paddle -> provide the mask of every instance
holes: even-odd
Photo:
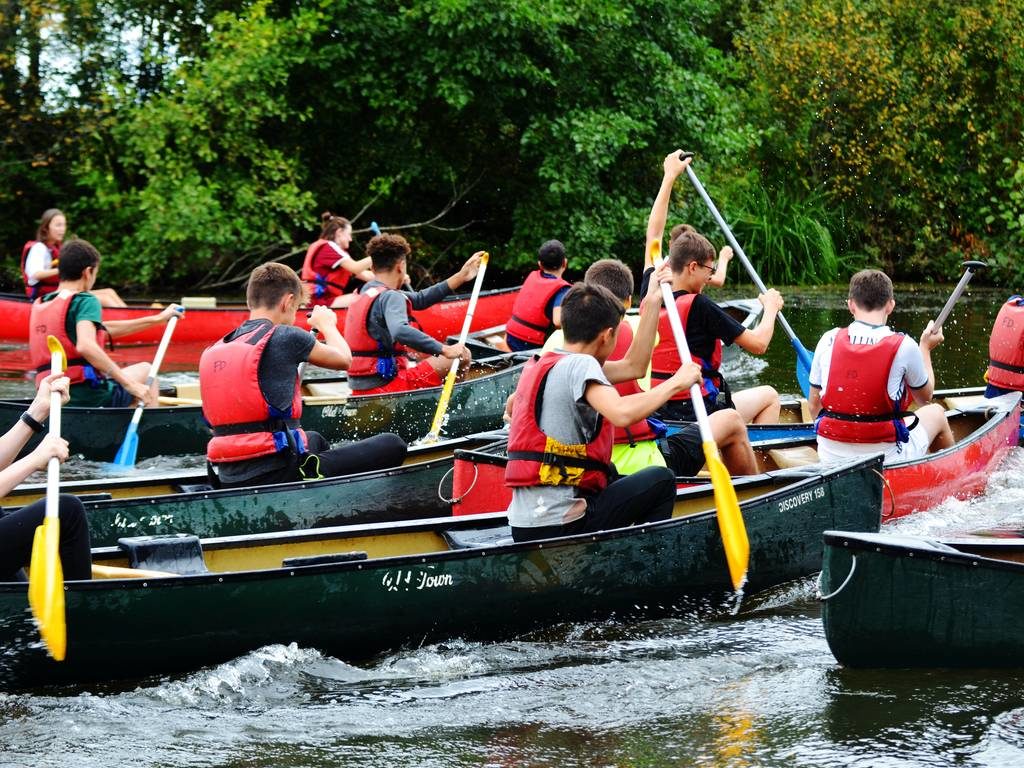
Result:
[[[51,657],[57,661],[63,661],[66,651],[66,628],[63,573],[59,553],[59,459],[51,456],[47,465],[47,481],[44,522],[35,529],[29,571],[28,600],[41,636]],[[47,345],[51,354],[51,373],[62,373],[66,367],[66,355],[60,342],[55,336],[47,336]],[[49,420],[49,435],[59,437],[61,432],[61,393],[51,390]]]
[[[444,383],[436,411],[428,434],[422,439],[421,444],[437,442],[453,389],[461,359],[456,357],[452,362]],[[479,268],[473,287],[466,314],[457,344],[461,345],[465,344],[469,332],[490,254],[484,252],[481,257]]]
[[[690,395],[700,431],[706,463],[711,476],[717,513],[717,517],[730,574],[736,592],[740,591],[746,581],[749,558],[749,543],[744,523],[730,475],[721,458],[711,430],[699,382],[690,387]],[[686,361],[692,359],[670,284],[662,284],[663,302],[670,322],[680,359]],[[649,245],[652,263],[656,271],[661,262],[661,243],[653,239]]]
[[[123,441],[115,457],[114,464],[120,466],[133,466],[136,462],[138,443],[137,429],[144,409],[144,403],[140,401],[134,412]],[[168,321],[145,383],[148,388],[155,379],[171,338],[181,313],[172,316]]]
[[[985,262],[972,260],[963,262],[962,266],[965,268],[965,272],[936,319],[933,324],[933,330],[939,330],[945,321],[972,278],[975,271],[988,266]]]
[[[686,171],[691,182],[715,219],[730,245],[743,264],[755,285],[761,293],[766,292],[767,288],[754,268],[725,221],[694,172],[691,166],[687,166]],[[796,366],[796,374],[799,385],[805,398],[809,395],[809,376],[812,359],[810,351],[806,349],[780,311],[778,315],[778,320],[789,337],[797,355]],[[685,155],[693,153],[682,153],[681,157],[685,159]]]
[[[372,231],[375,237],[381,235],[381,231],[376,221],[371,221],[369,226],[371,231]]]

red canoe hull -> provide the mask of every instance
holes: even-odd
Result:
[[[1011,410],[988,421],[985,425],[951,448],[914,461],[897,463],[886,467],[882,517],[884,522],[932,508],[948,498],[967,499],[984,493],[989,477],[998,467],[1010,449],[1018,444],[1020,424],[1020,402]],[[475,451],[456,452],[452,494],[454,498],[453,514],[462,515],[506,510],[511,500],[511,491],[504,483],[504,458]],[[679,488],[710,482],[704,479],[679,478]]]
[[[227,305],[216,308],[189,308],[183,321],[179,323],[174,332],[175,341],[184,342],[212,343],[240,325],[248,316],[248,310],[242,305]],[[469,298],[469,294],[458,294],[415,314],[424,331],[441,342],[449,335],[458,335],[465,317]],[[13,343],[27,343],[31,304],[24,295],[0,294],[0,342]],[[511,314],[512,306],[520,287],[481,292],[471,326],[472,331],[503,325]],[[104,320],[131,320],[160,311],[148,305],[133,305],[125,308],[104,308]],[[154,344],[160,341],[164,326],[160,324],[142,331],[118,338],[117,344]],[[336,309],[339,327],[343,327],[346,309]],[[296,324],[305,328],[305,312],[300,311]]]

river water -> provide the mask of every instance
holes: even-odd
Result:
[[[279,766],[287,768],[337,766],[1011,766],[1024,764],[1024,674],[980,671],[851,671],[837,666],[824,641],[812,578],[763,595],[736,616],[675,618],[631,624],[556,625],[512,642],[483,644],[460,641],[409,649],[354,666],[307,648],[280,645],[184,676],[78,690],[0,695],[0,766]],[[945,502],[934,510],[905,519],[889,530],[935,537],[993,525],[1024,527],[1024,451],[1015,448],[982,499]],[[975,292],[947,324],[947,341],[935,358],[940,387],[977,384],[984,369],[985,341],[1002,294]],[[805,292],[789,302],[789,319],[809,348],[824,330],[846,320],[840,292]],[[743,356],[730,365],[732,377],[741,386],[767,382],[786,392],[794,391],[792,351],[779,332],[766,359]],[[916,336],[945,300],[940,291],[900,292],[895,326]]]

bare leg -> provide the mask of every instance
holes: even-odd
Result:
[[[753,474],[757,472],[757,464],[744,421],[739,412],[733,409],[727,409],[714,412],[708,418],[714,440],[718,446],[725,464],[730,473],[737,475]]]
[[[741,415],[746,423],[778,423],[781,409],[781,404],[778,392],[771,386],[760,386],[733,393],[733,401],[736,409]]]
[[[950,447],[955,443],[943,406],[937,403],[933,403],[917,409],[915,413],[920,421],[919,428],[924,428],[930,442],[930,452],[938,451]]]
[[[140,362],[122,368],[122,372],[130,378],[141,383],[145,383],[150,371],[151,364],[147,362]],[[157,405],[159,394],[159,382],[157,377],[152,383],[149,388],[149,394],[145,405],[150,406]]]
[[[100,302],[102,307],[115,308],[120,308],[128,306],[113,288],[103,288],[101,289],[93,289],[89,292],[97,297]]]

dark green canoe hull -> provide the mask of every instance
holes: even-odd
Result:
[[[1024,564],[965,553],[908,537],[864,537],[842,531],[826,532],[821,591],[826,595],[822,613],[825,635],[834,657],[845,666],[881,668],[924,667],[1024,667]],[[857,565],[848,581],[854,557]]]
[[[451,513],[451,505],[442,500],[441,494],[451,489],[451,481],[442,482],[453,467],[453,451],[457,448],[481,447],[493,437],[465,437],[446,442],[432,452],[445,456],[390,469],[307,482],[225,490],[206,490],[169,495],[85,502],[92,546],[115,546],[119,537],[181,533],[191,533],[205,538],[345,525],[380,523],[445,516]]]
[[[131,678],[187,670],[227,660],[268,644],[294,642],[351,661],[393,648],[458,637],[483,640],[504,638],[560,622],[609,618],[624,619],[695,610],[714,613],[732,602],[730,579],[713,510],[660,523],[527,544],[502,543],[422,555],[382,558],[343,563],[154,579],[75,582],[66,585],[68,652],[64,663],[53,663],[40,648],[26,605],[26,585],[0,583],[0,683],[7,688]],[[871,458],[820,474],[792,472],[778,473],[777,490],[742,503],[751,549],[747,595],[815,572],[821,563],[821,531],[839,526],[855,530],[878,530],[882,491],[878,460]],[[460,531],[505,523],[501,514],[400,524],[405,529]],[[327,536],[331,531],[274,534],[272,538]],[[713,506],[708,490],[680,491],[703,495],[702,509]],[[395,526],[373,526],[364,535],[379,535]]]
[[[305,429],[321,433],[330,442],[359,439],[383,432],[395,432],[409,443],[427,435],[437,407],[441,387],[415,391],[382,395],[351,396],[343,402],[304,405],[301,421]],[[494,373],[455,384],[443,433],[451,438],[501,428],[505,402],[517,383],[521,365],[512,365]],[[199,405],[146,408],[138,428],[138,460],[167,455],[204,454],[210,434]],[[113,461],[123,440],[134,408],[88,408],[64,407],[62,414],[62,436],[69,441],[71,453],[93,461]],[[0,430],[8,429],[26,408],[28,400],[0,401]],[[32,438],[25,450],[33,449],[39,438]]]

